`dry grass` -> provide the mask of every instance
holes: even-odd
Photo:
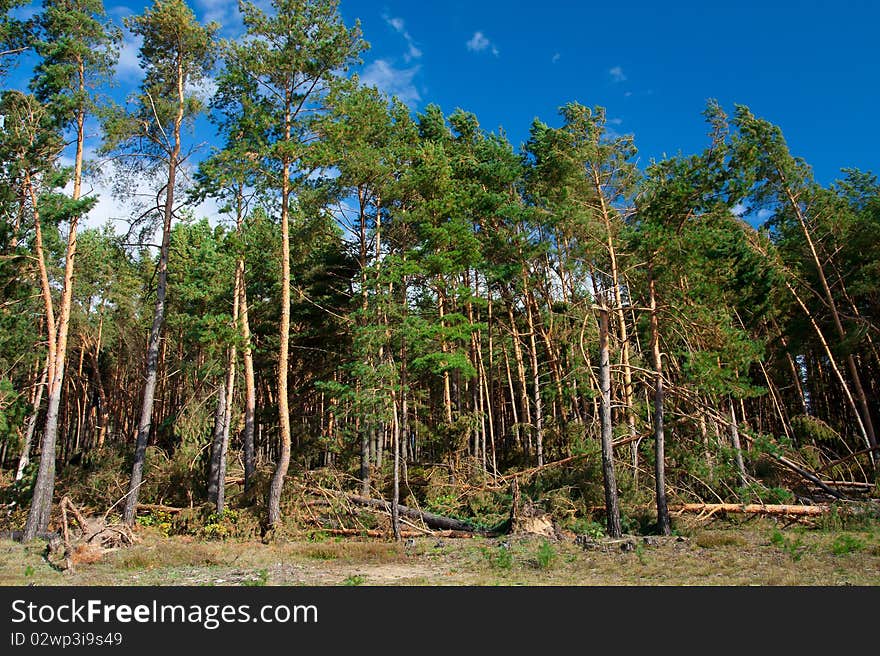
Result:
[[[717,521],[708,526],[678,526],[685,536],[647,544],[642,538],[633,538],[629,550],[620,549],[620,543],[606,543],[603,548],[585,549],[572,541],[550,542],[527,538],[438,539],[426,536],[401,545],[385,540],[347,537],[298,539],[267,544],[243,540],[205,541],[181,536],[166,538],[154,531],[141,529],[137,546],[110,552],[97,562],[80,562],[74,572],[59,573],[43,558],[44,542],[23,545],[9,540],[0,540],[0,585],[330,585],[619,585],[666,586],[713,585],[735,586],[758,585],[880,585],[880,526],[875,525],[855,530],[822,530],[797,527],[784,528],[767,519],[741,524]]]

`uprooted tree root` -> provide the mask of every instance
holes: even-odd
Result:
[[[62,516],[61,535],[50,540],[47,549],[47,561],[61,571],[74,571],[76,564],[97,562],[106,553],[135,544],[136,536],[126,524],[108,521],[107,514],[86,516],[66,495],[62,500],[60,506]]]

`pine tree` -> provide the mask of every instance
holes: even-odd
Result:
[[[81,198],[84,156],[86,141],[85,126],[87,117],[95,108],[92,88],[108,79],[112,72],[119,35],[102,21],[104,12],[101,0],[65,0],[45,3],[38,23],[40,30],[36,51],[42,58],[32,83],[36,96],[46,104],[61,129],[71,127],[75,135],[72,200],[68,232],[62,295],[58,312],[54,352],[53,375],[48,384],[48,407],[42,445],[40,467],[30,514],[25,529],[25,538],[30,539],[47,528],[54,481],[54,460],[58,429],[58,416],[65,370],[69,326],[72,305],[78,222],[94,199]]]
[[[281,234],[281,287],[279,331],[278,402],[281,449],[270,488],[268,503],[268,526],[273,527],[279,522],[281,493],[289,465],[291,442],[288,378],[289,357],[291,285],[290,253],[291,213],[296,211],[297,194],[306,186],[310,172],[302,163],[307,144],[312,134],[311,122],[327,94],[334,86],[346,82],[338,74],[354,61],[364,47],[358,26],[347,29],[339,17],[336,2],[318,2],[311,0],[273,0],[271,15],[250,2],[242,5],[245,34],[242,40],[231,47],[227,55],[227,66],[244,72],[247,79],[256,82],[257,92],[263,100],[253,110],[260,113],[255,121],[265,133],[261,140],[265,145],[254,163],[260,169],[260,186],[273,194],[277,201]]]
[[[134,171],[155,173],[162,170],[161,188],[156,197],[164,197],[162,204],[157,203],[156,212],[161,219],[162,235],[157,271],[156,301],[147,349],[146,368],[141,410],[137,430],[134,462],[124,512],[125,523],[134,524],[139,489],[142,482],[146,447],[149,441],[156,384],[160,341],[165,311],[171,226],[177,209],[175,205],[179,169],[185,158],[182,129],[185,121],[191,120],[202,111],[202,102],[194,91],[213,67],[214,59],[214,34],[218,28],[217,24],[201,25],[183,0],[157,0],[143,14],[126,20],[126,26],[144,40],[138,57],[146,74],[139,91],[131,101],[132,109],[126,112],[117,112],[105,122],[106,150],[118,152],[134,166]]]

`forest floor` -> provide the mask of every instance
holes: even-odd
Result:
[[[378,538],[316,536],[291,541],[279,539],[270,544],[243,540],[208,540],[187,536],[165,537],[152,527],[138,527],[136,545],[105,553],[98,561],[77,563],[73,570],[59,571],[45,558],[46,543],[40,540],[26,545],[7,539],[0,540],[0,585],[156,585],[215,586],[237,585],[322,586],[351,585],[396,586],[400,585],[505,586],[525,585],[608,586],[706,586],[788,585],[807,586],[880,586],[880,524],[875,523],[847,530],[784,525],[771,519],[755,518],[748,520],[720,519],[696,524],[679,517],[674,537],[631,536],[624,540],[552,540],[531,536],[455,538],[419,537],[396,543]]]

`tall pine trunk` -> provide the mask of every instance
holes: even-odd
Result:
[[[162,239],[157,270],[157,280],[156,301],[146,355],[145,381],[143,390],[140,417],[137,428],[134,459],[123,516],[125,523],[130,526],[134,524],[138,499],[138,491],[143,481],[143,473],[146,451],[151,431],[153,408],[158,375],[158,365],[161,334],[165,315],[171,228],[174,209],[175,185],[181,150],[181,126],[184,114],[184,75],[182,67],[178,59],[177,76],[177,95],[178,105],[174,123],[172,150],[169,154],[168,165],[168,172],[163,211]]]
[[[622,530],[616,481],[613,458],[613,449],[611,386],[609,339],[609,315],[607,307],[603,305],[599,310],[600,385],[601,389],[601,407],[602,411],[601,444],[604,491],[608,533],[610,537],[616,538],[622,536]]]
[[[538,361],[536,335],[536,327],[532,309],[533,297],[532,292],[527,292],[526,304],[527,310],[527,319],[529,330],[529,340],[530,355],[533,383],[533,393],[535,413],[535,429],[537,466],[542,467],[544,463],[543,442],[543,413]]]
[[[56,448],[55,435],[44,432],[41,442],[40,459],[30,507],[24,530],[23,540],[28,541],[47,530],[54,491]],[[46,317],[48,354],[47,361],[47,376],[48,394],[51,398],[55,377],[57,345],[56,339],[57,333],[54,309],[43,247],[42,228],[37,196],[32,176],[26,171],[24,182],[27,194],[31,202],[35,229],[35,247]]]
[[[666,536],[671,535],[671,528],[667,502],[665,480],[665,445],[664,422],[664,387],[662,357],[660,346],[659,323],[656,301],[655,282],[652,274],[649,279],[650,324],[655,383],[654,398],[654,428],[655,450],[655,490],[657,513],[657,527],[660,534]]]
[[[226,391],[227,379],[226,372],[224,372],[217,390],[217,400],[215,406],[214,424],[212,432],[212,439],[209,460],[209,466],[207,492],[209,501],[217,506],[218,512],[220,511],[218,502],[219,494],[219,489],[222,485],[220,477],[221,461],[223,450],[224,423],[226,418]]]
[[[253,355],[249,322],[244,260],[241,258],[238,263],[239,275],[239,321],[242,343],[242,355],[244,367],[245,389],[244,424],[242,438],[244,457],[244,487],[245,493],[252,488],[256,464],[254,434],[255,422],[256,392]]]
[[[281,518],[280,505],[284,481],[288,471],[291,451],[291,432],[288,390],[289,343],[290,321],[290,284],[291,280],[290,261],[289,209],[290,195],[290,161],[285,157],[282,166],[281,217],[282,254],[281,307],[279,327],[280,339],[277,387],[278,387],[278,404],[281,447],[275,471],[270,485],[268,501],[268,523],[270,528],[275,527]],[[285,137],[287,142],[291,140],[292,127],[289,109],[285,116]],[[288,92],[285,99],[288,109],[292,101]]]
[[[77,233],[79,216],[74,214],[70,221],[65,258],[64,280],[57,329],[55,354],[54,375],[49,385],[46,420],[42,444],[44,448],[41,454],[40,472],[34,490],[34,502],[31,510],[36,516],[32,519],[29,513],[24,533],[24,540],[32,539],[36,534],[47,530],[49,518],[49,508],[43,511],[43,507],[47,502],[51,507],[51,501],[54,491],[54,465],[55,445],[57,441],[59,411],[64,379],[65,363],[73,293],[75,256],[77,247]],[[76,144],[72,198],[75,203],[81,198],[81,190],[85,136],[84,130],[85,111],[81,108],[76,114]],[[85,94],[85,72],[81,61],[79,68],[79,93]],[[50,456],[53,462],[44,466],[42,461],[45,453]]]

